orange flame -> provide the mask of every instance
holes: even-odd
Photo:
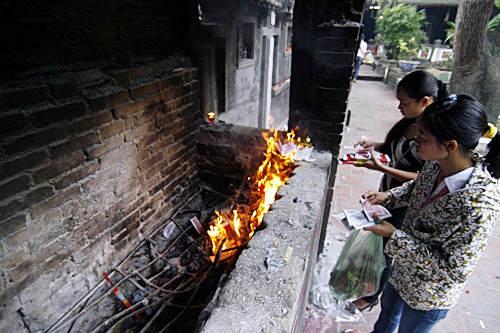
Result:
[[[263,135],[267,143],[267,149],[264,154],[265,158],[259,167],[254,176],[248,179],[251,183],[250,196],[250,202],[245,205],[239,205],[237,209],[232,211],[233,215],[231,218],[230,213],[224,213],[215,212],[217,216],[216,220],[211,222],[207,232],[211,239],[212,243],[212,250],[215,255],[224,239],[227,239],[223,246],[222,250],[226,250],[242,246],[248,243],[257,228],[262,222],[264,215],[268,212],[271,205],[275,200],[276,194],[280,186],[284,184],[289,178],[294,163],[293,152],[283,157],[278,151],[278,134],[276,130],[273,137],[264,132]],[[287,136],[287,141],[292,141],[295,135],[292,130]],[[235,251],[229,251],[222,255],[223,259],[231,256]]]

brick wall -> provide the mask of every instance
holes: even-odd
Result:
[[[108,70],[94,69],[82,72],[65,72],[52,77],[42,76],[4,84],[0,91],[1,110],[0,117],[0,267],[0,332],[25,332],[20,313],[31,331],[45,330],[101,279],[102,273],[117,264],[142,235],[146,235],[190,195],[198,181],[196,144],[202,119],[199,107],[199,91],[198,70],[190,66],[187,58],[170,58],[148,65]],[[172,72],[172,65],[182,65],[183,70]]]
[[[262,133],[262,129],[253,128],[228,124],[212,125],[201,125],[200,141],[196,144],[199,157],[200,180],[225,194],[232,194],[231,190],[237,189],[248,177],[253,175],[263,160],[267,145]]]
[[[294,12],[294,27],[292,57],[292,69],[293,77],[291,84],[290,129],[298,126],[310,136],[318,147],[331,151],[334,156],[338,155],[341,139],[356,55],[359,43],[359,36],[362,31],[362,16],[365,0],[341,1],[316,0],[314,1],[296,1]]]
[[[26,0],[22,1],[1,1],[0,6],[2,17],[0,24],[0,31],[7,32],[0,34],[0,69],[0,79],[18,77],[20,73],[31,70],[36,71],[41,67],[69,65],[81,68],[92,62],[107,62],[118,66],[129,65],[131,58],[140,59],[145,57],[150,58],[155,55],[187,54],[189,39],[187,35],[187,22],[198,18],[196,3],[191,0],[180,1],[172,0],[148,0],[134,1],[112,0],[57,0],[47,1]]]
[[[359,41],[359,37],[362,32],[362,21],[365,4],[365,0],[345,0],[341,1],[321,0],[296,0],[294,10],[294,21],[292,57],[292,73],[289,128],[299,128],[298,133],[301,137],[309,135],[317,148],[328,150],[332,153],[333,159],[329,172],[328,187],[325,194],[325,205],[322,217],[322,229],[319,241],[318,254],[322,252],[329,216],[337,166],[337,158],[339,154],[347,108],[347,104]]]

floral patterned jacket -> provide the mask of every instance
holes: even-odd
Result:
[[[479,155],[474,155],[475,168],[464,188],[447,194],[425,205],[440,168],[437,161],[428,161],[416,180],[408,182],[399,187],[392,189],[393,200],[387,207],[396,207],[408,205],[408,210],[401,229],[393,233],[385,247],[384,252],[394,258],[394,267],[390,281],[404,301],[411,307],[418,310],[449,309],[457,303],[461,292],[483,253],[500,213],[500,186],[498,181],[490,175],[483,160]]]

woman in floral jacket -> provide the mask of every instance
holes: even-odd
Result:
[[[500,175],[500,135],[496,135],[496,128],[488,123],[482,105],[469,95],[452,95],[448,98],[435,102],[425,110],[419,122],[419,129],[416,141],[418,153],[421,159],[427,161],[417,179],[385,192],[369,191],[363,195],[374,204],[384,203],[389,207],[409,206],[400,231],[384,220],[374,227],[365,228],[376,235],[390,237],[384,249],[385,253],[394,258],[393,272],[381,298],[382,310],[373,332],[393,332],[399,324],[399,332],[429,332],[437,322],[445,317],[449,309],[457,303],[461,292],[483,252],[499,216],[500,186],[497,179]],[[484,158],[473,152],[481,136],[486,135],[492,138],[489,152]]]

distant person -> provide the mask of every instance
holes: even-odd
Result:
[[[381,311],[373,332],[393,332],[399,324],[399,332],[429,332],[441,320],[445,318],[449,309],[455,306],[466,283],[470,277],[486,247],[500,213],[500,184],[498,180],[500,173],[500,135],[494,125],[488,123],[483,107],[476,99],[468,95],[451,95],[447,98],[437,101],[426,108],[419,120],[416,144],[419,157],[426,162],[417,179],[385,192],[369,191],[362,196],[374,204],[384,204],[390,207],[408,206],[408,210],[400,231],[384,220],[375,226],[364,229],[389,239],[384,248],[384,253],[394,258],[393,272],[381,296]],[[473,151],[482,136],[492,138],[488,146],[489,152],[483,157]]]
[[[377,151],[389,155],[391,159],[390,165],[381,164],[376,158],[355,166],[363,167],[384,173],[379,190],[386,191],[401,185],[405,182],[416,178],[423,165],[423,161],[419,158],[416,148],[415,138],[418,130],[417,121],[427,107],[436,100],[448,96],[446,85],[437,79],[431,73],[419,70],[407,74],[399,83],[396,90],[396,97],[400,102],[398,107],[403,117],[400,121],[396,123],[388,133],[384,142],[362,141],[357,143],[366,148],[373,147]],[[387,267],[382,276],[379,289],[376,294],[361,298],[353,302],[360,311],[369,310],[378,304],[378,298],[383,289],[391,271],[392,258],[386,255]],[[392,224],[399,229],[406,213],[406,206],[393,209],[389,209],[393,216],[386,220]],[[388,241],[384,238],[384,245]]]
[[[364,58],[367,51],[367,44],[364,40],[365,36],[364,34],[361,34],[361,39],[359,47],[357,53],[354,77],[353,81],[356,82],[356,80],[358,76],[359,70],[362,63],[363,58]]]

